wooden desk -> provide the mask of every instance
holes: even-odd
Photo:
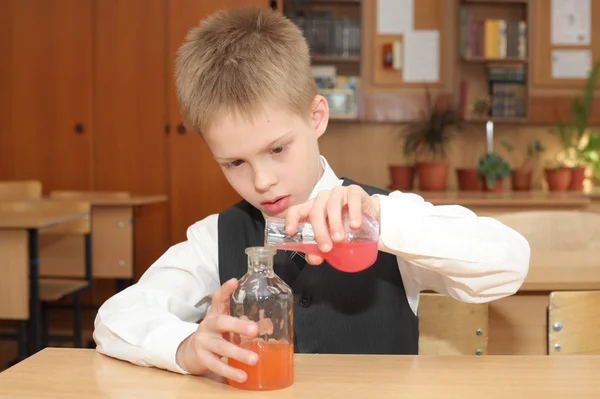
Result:
[[[0,313],[3,318],[18,320],[18,329],[21,336],[25,334],[25,320],[31,320],[33,337],[33,352],[39,350],[41,346],[41,331],[39,293],[39,248],[38,233],[47,229],[51,229],[61,225],[89,217],[89,213],[78,213],[55,207],[49,202],[40,201],[33,208],[24,203],[22,210],[7,210],[9,202],[0,203],[0,267],[2,271],[0,282]],[[19,347],[19,357],[23,355],[25,348]]]
[[[477,399],[498,398],[594,398],[600,396],[600,356],[551,356],[533,357],[450,356],[442,357],[331,355],[295,355],[295,383],[286,389],[267,392],[253,392],[234,389],[216,378],[185,376],[161,370],[144,368],[106,357],[90,349],[64,349],[48,348],[18,364],[0,374],[0,398],[109,398],[220,398],[297,398],[342,398],[346,399],[361,398]]]
[[[117,290],[121,290],[130,283],[134,276],[135,248],[134,226],[135,210],[143,206],[167,202],[167,196],[163,195],[142,196],[134,195],[110,195],[94,192],[90,193],[78,192],[72,196],[68,195],[51,198],[56,201],[67,200],[75,200],[89,202],[92,208],[92,262],[94,266],[93,273],[94,278],[117,279]],[[46,257],[41,270],[42,274],[63,277],[70,277],[77,276],[80,272],[78,267],[82,254],[74,254],[72,243],[64,240],[59,247],[55,242],[52,248],[53,252]],[[58,254],[71,253],[72,254],[68,259]]]

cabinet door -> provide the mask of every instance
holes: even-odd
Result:
[[[44,193],[56,189],[90,189],[90,147],[92,132],[91,120],[92,70],[92,0],[2,0],[0,8],[1,20],[8,19],[8,24],[1,27],[2,73],[2,109],[5,102],[10,105],[2,111],[2,118],[0,146],[0,179],[38,179],[43,183]]]
[[[229,186],[218,165],[213,159],[211,152],[197,133],[186,132],[182,125],[175,93],[173,76],[176,52],[190,29],[195,26],[204,18],[221,8],[251,5],[269,6],[271,2],[267,0],[228,0],[214,1],[182,0],[169,0],[169,100],[169,116],[173,127],[169,142],[170,160],[170,180],[171,186],[170,197],[171,203],[172,239],[177,242],[185,239],[186,229],[195,222],[211,214],[221,211],[240,200],[239,195]]]
[[[143,0],[107,1],[95,1],[94,14],[94,75],[95,79],[94,100],[94,121],[95,129],[93,161],[94,190],[126,191],[139,195],[167,194],[167,140],[165,129],[167,118],[167,68],[166,47],[167,33],[166,0]],[[164,204],[144,206],[135,216],[135,268],[137,277],[150,266],[169,246],[168,205]]]

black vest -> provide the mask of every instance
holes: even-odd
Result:
[[[291,287],[294,293],[294,323],[295,351],[301,353],[372,354],[418,354],[418,320],[409,306],[395,256],[380,251],[376,263],[366,270],[356,273],[344,273],[325,263],[317,266],[299,264],[290,258],[290,252],[278,251],[274,259],[274,272]],[[262,213],[244,200],[219,214],[218,222],[218,245],[219,271],[221,284],[233,277],[240,279],[247,271],[247,258],[244,251],[249,246],[264,246],[264,219]],[[376,188],[360,185],[369,195],[378,194],[388,195],[385,191]],[[348,179],[344,179],[344,185],[357,184]],[[295,258],[303,259],[297,254]]]

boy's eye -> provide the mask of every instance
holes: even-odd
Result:
[[[226,167],[231,168],[240,166],[243,162],[242,160],[237,160],[230,162],[226,164]]]
[[[285,149],[285,146],[278,146],[280,147],[276,147],[272,149],[271,148],[271,153],[274,154],[278,154],[282,153]]]

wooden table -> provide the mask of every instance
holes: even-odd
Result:
[[[135,218],[135,210],[143,206],[167,202],[167,195],[154,195],[144,196],[121,193],[82,192],[59,192],[52,196],[52,200],[73,200],[90,202],[92,212],[92,249],[93,277],[97,278],[116,279],[117,292],[124,288],[131,283],[134,276],[135,250],[134,224]],[[80,262],[81,254],[75,255],[73,251],[73,245],[65,239],[60,246],[55,243],[52,247],[53,254],[49,254],[43,263],[41,273],[63,276],[76,276]],[[74,254],[69,258],[59,257],[56,252]]]
[[[220,398],[297,398],[341,398],[345,399],[382,398],[446,399],[537,398],[595,398],[600,396],[600,356],[512,356],[502,357],[484,356],[446,357],[331,355],[295,355],[295,383],[286,389],[267,392],[253,392],[234,389],[215,377],[185,376],[157,369],[144,368],[106,357],[90,349],[67,349],[47,348],[0,374],[0,398],[38,399],[95,398],[145,398]]]
[[[83,209],[87,208],[82,204],[77,204],[73,207],[69,206],[65,207],[55,206],[50,202],[41,201],[34,204],[26,202],[8,201],[0,204],[0,248],[2,272],[0,279],[0,315],[4,318],[18,320],[18,333],[22,338],[26,332],[25,324],[27,319],[31,321],[33,337],[32,348],[34,353],[41,348],[41,330],[39,292],[39,249],[38,232],[54,228],[89,217],[89,212],[78,212],[73,210],[79,205]],[[25,347],[19,346],[19,357],[23,358]],[[25,340],[19,339],[20,344]]]

